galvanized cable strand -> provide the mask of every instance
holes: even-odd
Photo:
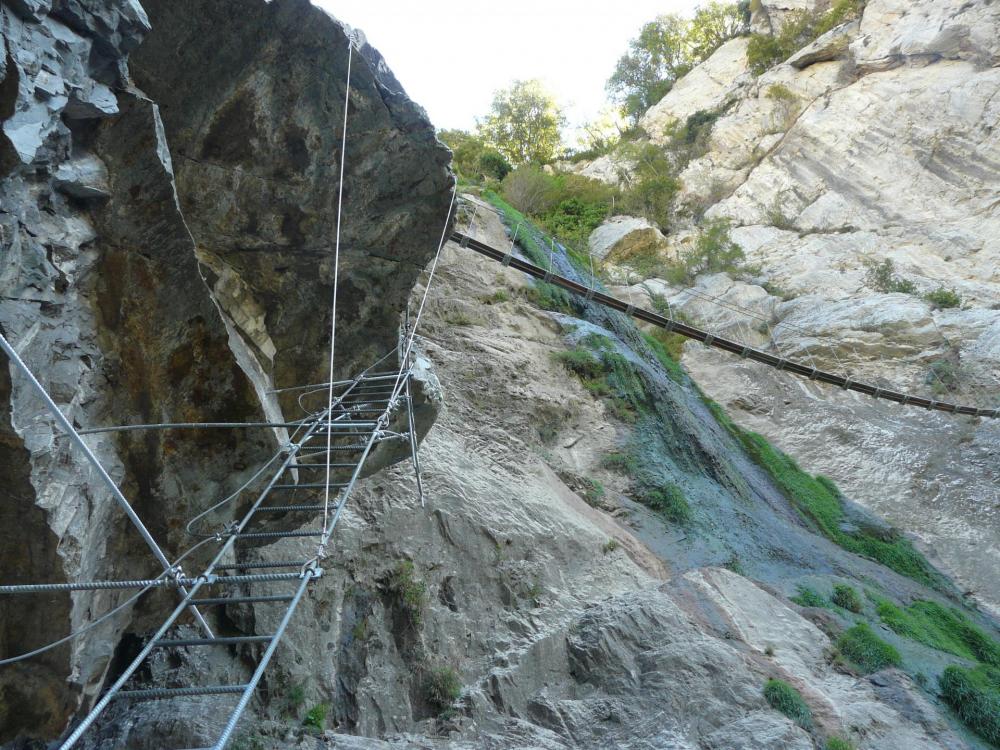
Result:
[[[757,361],[790,373],[881,399],[932,410],[979,417],[1000,418],[1000,409],[987,409],[939,401],[879,387],[847,377],[805,365],[797,361],[774,355],[723,337],[716,336],[704,330],[632,305],[603,293],[593,293],[592,299],[602,305],[708,345]],[[457,242],[465,242],[470,249],[498,262],[505,260],[505,253],[456,232],[451,237]],[[588,295],[587,287],[565,277],[550,274],[550,283],[582,297]],[[510,262],[511,266],[536,278],[546,278],[547,270],[526,261],[515,259]]]
[[[224,499],[198,514],[186,524],[185,529],[187,534],[196,535],[193,527],[197,522],[236,499],[264,474],[267,469],[285,453],[285,449],[281,448],[256,472],[246,482]],[[301,429],[308,426],[308,422],[304,421],[292,434],[288,439],[293,444],[295,439]],[[316,420],[318,423],[318,415]]]
[[[334,371],[338,289],[339,277],[339,264],[343,203],[343,193],[346,163],[346,147],[350,92],[351,68],[353,57],[353,44],[349,41],[348,48],[347,79],[345,89],[345,98],[343,118],[342,141],[336,227],[333,288],[331,322],[331,338],[329,364],[329,378],[327,416],[328,422],[332,420],[333,409]],[[326,471],[327,486],[324,498],[323,527],[325,532],[327,525],[329,498],[329,487],[330,469],[328,460]],[[332,444],[331,428],[328,427],[327,438],[327,449]]]
[[[62,638],[26,653],[0,660],[0,666],[4,666],[29,659],[47,652],[65,644],[91,631],[134,603],[143,595],[154,587],[149,584],[95,620]],[[192,546],[173,562],[174,569],[186,558],[202,546],[209,543],[213,539],[205,539]],[[168,575],[168,571],[164,571],[155,581],[159,581]]]
[[[401,389],[401,382],[404,370],[408,370],[408,360],[433,281],[443,248],[448,238],[448,229],[450,225],[457,198],[458,185],[457,180],[453,189],[448,211],[437,250],[429,273],[428,278],[414,322],[407,341],[406,347],[400,362],[400,366],[390,401],[390,406],[398,399]]]
[[[11,361],[30,383],[63,430],[83,453],[87,460],[110,491],[112,495],[161,565],[164,571],[170,571],[172,567],[161,548],[98,458],[79,434],[8,340],[0,332],[0,347]],[[212,632],[207,622],[196,608],[191,609],[203,631],[211,637]]]

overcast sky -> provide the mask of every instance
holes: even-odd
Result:
[[[594,118],[605,103],[604,85],[616,62],[640,27],[660,14],[674,11],[690,15],[697,0],[507,0],[487,2],[480,0],[312,0],[343,21],[363,30],[372,45],[379,49],[411,97],[426,109],[437,128],[472,128],[489,107],[493,92],[515,79],[540,78],[557,97],[574,125]]]

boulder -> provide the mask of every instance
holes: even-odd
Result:
[[[841,25],[827,32],[794,54],[786,62],[799,70],[819,62],[826,62],[844,57],[848,52],[850,44],[857,35],[860,27],[860,22],[856,20]]]
[[[590,253],[602,260],[622,260],[638,254],[660,253],[666,250],[668,243],[662,233],[646,219],[626,216],[618,216],[609,219],[591,233],[588,243]]]

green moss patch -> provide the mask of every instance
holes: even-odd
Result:
[[[592,335],[569,351],[556,353],[552,356],[571,372],[577,375],[586,389],[597,396],[606,399],[614,415],[625,422],[634,422],[640,414],[647,411],[649,401],[642,378],[633,363],[613,350],[609,340],[605,337]],[[585,344],[598,348],[597,352],[590,351]]]
[[[848,551],[875,560],[898,573],[931,587],[942,587],[942,578],[910,542],[895,532],[887,533],[881,529],[860,529],[849,532],[842,528],[845,512],[841,495],[832,481],[825,477],[811,475],[802,470],[793,459],[775,448],[762,435],[742,429],[733,423],[718,404],[705,400],[716,418],[743,446],[754,460],[768,472],[776,484],[802,516],[822,534]]]

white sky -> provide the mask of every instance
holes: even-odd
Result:
[[[540,78],[565,108],[571,126],[593,119],[606,103],[604,85],[631,37],[636,36],[642,24],[666,12],[692,13],[697,0],[447,0],[312,0],[339,19],[361,30],[381,53],[412,99],[426,108],[435,127],[471,129],[487,111],[494,91],[517,79]]]

